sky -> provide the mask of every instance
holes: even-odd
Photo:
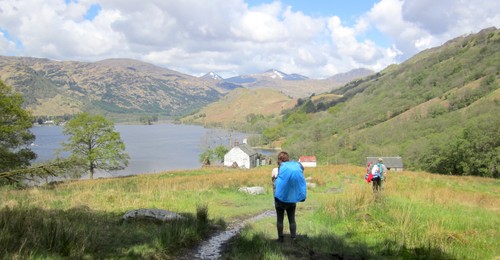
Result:
[[[0,0],[0,55],[37,57],[65,61],[84,61],[93,62],[110,58],[129,58],[146,62],[194,76],[201,76],[209,72],[214,72],[225,78],[276,69],[289,74],[296,73],[312,78],[322,79],[357,68],[367,68],[378,72],[391,64],[399,64],[423,50],[441,45],[454,38],[478,32],[482,29],[494,26],[500,29],[500,1],[467,0],[286,0],[114,0]]]

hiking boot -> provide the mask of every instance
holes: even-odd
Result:
[[[281,236],[277,239],[277,242],[282,243],[284,242],[284,238],[285,237]]]

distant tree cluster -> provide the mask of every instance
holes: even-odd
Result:
[[[151,125],[158,121],[158,115],[142,115],[144,116],[140,116],[139,120],[141,123],[142,124],[147,125]]]
[[[199,155],[199,161],[204,165],[210,165],[224,162],[224,155],[229,151],[225,146],[221,145],[218,146],[212,149],[211,148],[207,148],[204,152]]]

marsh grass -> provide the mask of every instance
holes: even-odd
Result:
[[[119,178],[78,181],[21,190],[15,187],[0,187],[0,258],[28,259],[93,258],[165,259],[176,258],[217,230],[225,229],[226,223],[236,222],[273,208],[270,174],[272,166],[247,170],[215,168],[161,173]],[[275,218],[265,218],[247,225],[239,236],[233,239],[226,248],[224,258],[231,259],[491,259],[500,256],[500,234],[498,230],[500,211],[500,181],[494,179],[433,175],[421,172],[405,172],[391,173],[382,193],[372,194],[371,185],[363,181],[363,168],[345,165],[327,167],[307,168],[304,175],[317,186],[308,190],[308,199],[303,203],[299,203],[297,211],[298,240],[294,244],[286,235],[284,243],[276,243]],[[181,213],[187,220],[163,223],[148,221],[119,222],[125,211],[140,208],[159,208]],[[268,193],[263,195],[250,195],[237,191],[241,186],[264,186]]]

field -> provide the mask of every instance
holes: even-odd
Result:
[[[132,177],[78,181],[21,190],[10,187],[0,187],[0,259],[65,259],[126,258],[172,259],[180,257],[214,232],[237,222],[273,208],[272,191],[270,180],[271,166],[248,170],[213,168],[142,175]],[[285,242],[278,244],[274,217],[268,217],[246,225],[239,236],[229,242],[222,258],[227,259],[499,259],[500,252],[500,179],[435,175],[422,172],[391,172],[381,193],[373,194],[371,186],[364,181],[364,168],[344,165],[306,168],[305,175],[316,187],[308,189],[307,201],[298,204],[297,212],[298,240],[293,243],[287,236],[288,224],[285,219]],[[170,223],[160,223],[148,221],[121,222],[120,218],[126,211],[141,208],[159,208],[181,213],[187,220]],[[237,191],[242,186],[262,186],[267,190],[265,195],[250,195]]]

